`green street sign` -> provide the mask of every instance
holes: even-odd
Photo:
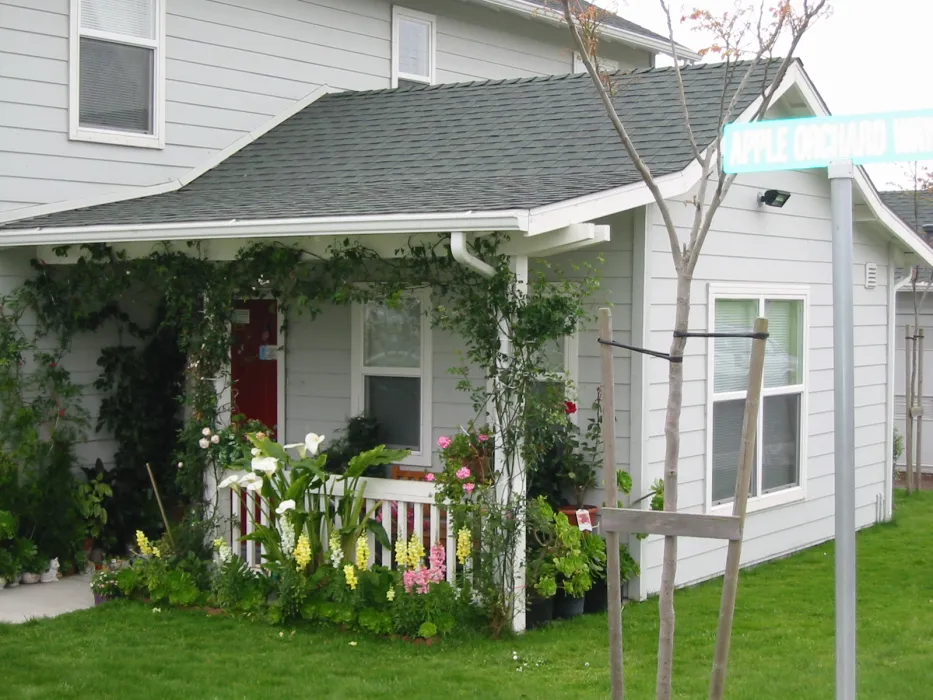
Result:
[[[833,160],[850,160],[856,164],[924,160],[933,160],[933,110],[881,114],[787,119],[727,125],[724,130],[723,151],[723,171],[729,173],[744,173],[825,167]]]

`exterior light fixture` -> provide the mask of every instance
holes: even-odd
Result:
[[[778,208],[782,208],[792,195],[788,192],[774,189],[770,189],[758,195],[758,203]]]

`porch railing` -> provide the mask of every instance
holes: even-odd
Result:
[[[369,564],[378,563],[389,568],[396,568],[393,551],[396,541],[401,538],[407,541],[414,534],[423,542],[427,558],[431,545],[441,542],[445,545],[447,568],[447,581],[454,582],[456,574],[456,543],[451,511],[435,504],[435,486],[427,482],[370,478],[359,480],[359,487],[365,486],[366,510],[376,509],[373,516],[381,522],[393,546],[389,549],[378,543],[373,533],[368,533]],[[270,523],[268,503],[257,493],[243,490],[237,492],[231,491],[220,496],[229,500],[228,532],[225,537],[232,547],[250,566],[257,567],[263,563],[260,543],[241,539],[254,530],[254,519],[247,514],[252,512],[259,523],[266,525]],[[343,482],[328,485],[334,496],[343,496]],[[308,498],[326,498],[322,493],[312,494]],[[323,532],[325,542],[329,533]]]

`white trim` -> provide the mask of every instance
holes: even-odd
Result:
[[[198,166],[191,169],[179,178],[155,185],[139,187],[128,193],[115,194],[109,193],[79,199],[21,208],[0,212],[0,223],[39,216],[98,205],[119,202],[169,192],[182,188],[242,149],[275,127],[304,109],[325,95],[336,91],[329,86],[324,84],[316,88],[281,112],[225,148],[218,151],[207,158]],[[88,230],[80,227],[51,229],[57,231]]]
[[[887,301],[888,305],[887,330],[886,377],[886,429],[884,471],[884,520],[889,520],[893,514],[893,476],[895,407],[894,409],[896,375],[895,371],[896,361],[897,291],[895,283],[895,267],[893,257],[894,244],[888,244],[888,250]]]
[[[397,88],[399,79],[428,84],[434,84],[436,80],[436,57],[437,53],[436,16],[413,10],[397,5],[393,5],[391,19],[392,24],[391,43],[391,88]],[[416,23],[427,24],[429,28],[428,75],[420,75],[405,73],[399,70],[399,19],[406,19]]]
[[[407,458],[399,462],[404,465],[430,467],[432,462],[433,450],[432,436],[433,430],[433,353],[432,330],[429,313],[430,305],[430,290],[420,290],[409,294],[421,301],[421,366],[417,368],[381,368],[364,366],[364,317],[362,304],[354,304],[351,308],[351,416],[359,415],[365,411],[365,376],[388,376],[421,377],[421,404],[420,451],[413,450]]]
[[[165,149],[165,108],[166,102],[165,71],[166,37],[165,33],[166,17],[166,0],[151,0],[154,4],[155,40],[108,32],[81,28],[80,17],[81,0],[70,0],[69,7],[70,24],[69,29],[69,100],[68,115],[70,140],[84,141],[142,148]],[[105,41],[150,49],[153,53],[151,109],[152,133],[138,133],[95,127],[80,126],[80,40],[82,36]]]
[[[285,444],[286,440],[287,378],[286,362],[287,358],[287,342],[285,326],[286,317],[277,301],[277,345],[279,349],[276,356],[277,368],[277,439],[280,444]]]
[[[532,236],[580,222],[592,221],[617,213],[656,203],[654,197],[643,182],[638,181],[633,183],[601,192],[587,195],[536,208],[529,211],[528,234]],[[689,191],[699,180],[702,174],[701,166],[694,160],[684,170],[656,178],[657,185],[665,199],[676,197]]]
[[[549,7],[523,0],[473,0],[496,9],[511,11],[541,21],[551,24],[565,27],[563,14],[554,7]],[[650,37],[604,23],[599,27],[600,39],[615,41],[634,47],[668,55],[672,53],[669,40]],[[694,51],[678,45],[677,52],[679,58],[691,61],[699,61],[702,57]]]
[[[769,300],[793,300],[802,302],[801,352],[802,364],[802,384],[762,388],[762,397],[780,395],[800,395],[798,435],[798,485],[765,494],[762,493],[763,441],[761,437],[764,411],[759,411],[757,448],[754,496],[748,499],[748,510],[751,512],[806,499],[808,475],[809,385],[810,361],[809,352],[810,288],[805,285],[785,285],[725,284],[709,283],[707,287],[707,332],[715,332],[715,302],[720,299],[739,299],[756,300],[759,306],[758,313],[763,315],[765,302]],[[714,402],[744,399],[746,391],[715,393],[715,339],[707,339],[706,352],[707,372],[705,412],[706,443],[704,461],[705,498],[704,503],[705,512],[714,513],[732,509],[731,500],[714,504],[712,499],[713,411]]]
[[[454,230],[474,232],[502,231],[507,232],[523,232],[527,230],[527,219],[524,211],[519,210],[503,211],[430,214],[404,214],[257,220],[218,222],[197,222],[133,225],[19,229],[0,230],[0,247],[27,245],[59,245],[102,242],[106,243],[206,239],[265,238],[308,236],[365,235],[403,233],[434,233]]]
[[[634,225],[632,276],[632,345],[646,348],[650,335],[651,281],[650,263],[651,233],[656,205],[649,204],[636,210]],[[631,400],[630,423],[631,437],[630,442],[629,471],[632,478],[632,492],[636,499],[646,494],[648,481],[646,456],[649,439],[649,374],[647,364],[650,360],[640,353],[631,353],[631,379],[630,384]],[[629,536],[627,544],[633,557],[643,570],[644,551],[642,539]],[[637,601],[645,599],[645,589],[640,576],[630,582],[629,596]],[[642,501],[638,508],[647,508],[647,501]]]

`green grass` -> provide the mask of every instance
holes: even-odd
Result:
[[[608,696],[606,616],[591,616],[499,643],[484,639],[449,641],[431,648],[301,627],[294,632],[257,623],[165,608],[160,614],[141,604],[114,603],[51,620],[0,626],[0,697],[9,698],[81,697],[130,699],[353,698],[504,698],[596,698]],[[933,492],[906,499],[901,496],[895,522],[859,534],[859,697],[875,700],[899,700],[930,697],[933,672]],[[831,544],[744,573],[740,585],[727,698],[769,700],[833,698],[833,561]],[[706,697],[720,589],[717,581],[678,593],[675,696],[694,699]],[[651,602],[627,606],[625,617],[627,698],[639,700],[653,697],[658,608]],[[528,666],[522,666],[511,659],[514,650]]]

